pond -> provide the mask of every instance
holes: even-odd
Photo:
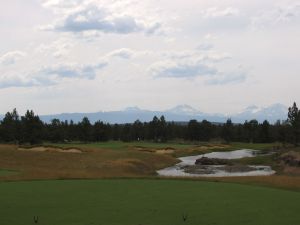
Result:
[[[255,166],[251,165],[247,166],[238,166],[216,165],[211,165],[199,166],[195,165],[196,160],[203,157],[211,158],[216,159],[238,159],[248,157],[254,157],[258,155],[260,151],[247,149],[243,149],[241,150],[232,151],[226,152],[215,152],[193,156],[184,157],[178,158],[181,162],[173,166],[157,171],[160,176],[173,176],[178,177],[182,176],[195,177],[217,177],[240,176],[265,176],[274,174],[276,172],[269,166]]]

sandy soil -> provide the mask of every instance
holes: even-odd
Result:
[[[155,153],[160,154],[171,154],[175,152],[175,150],[169,149],[163,149],[159,150],[156,150]]]
[[[42,152],[52,152],[69,153],[82,153],[82,151],[78,149],[66,149],[50,147],[44,147],[40,146],[42,147],[25,148],[19,148],[17,149],[21,151],[25,151]]]

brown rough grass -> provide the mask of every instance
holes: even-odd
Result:
[[[20,151],[16,145],[0,145],[0,168],[20,171],[20,173],[16,175],[7,177],[0,177],[0,180],[20,180],[43,179],[60,179],[83,178],[125,177],[141,177],[154,175],[156,170],[160,169],[167,166],[173,165],[177,160],[171,156],[131,150],[127,151],[118,151],[94,148],[82,149],[83,153],[82,154],[74,153],[67,153],[56,151],[27,151],[29,150]]]

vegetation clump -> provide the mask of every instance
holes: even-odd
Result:
[[[211,158],[206,157],[202,157],[198,159],[197,159],[195,163],[197,165],[231,165],[233,164],[231,160],[227,159]]]

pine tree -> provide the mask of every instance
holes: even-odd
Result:
[[[300,112],[295,102],[294,102],[292,107],[289,107],[288,112],[288,121],[292,127],[293,135],[293,141],[295,145],[298,145],[300,137]]]

